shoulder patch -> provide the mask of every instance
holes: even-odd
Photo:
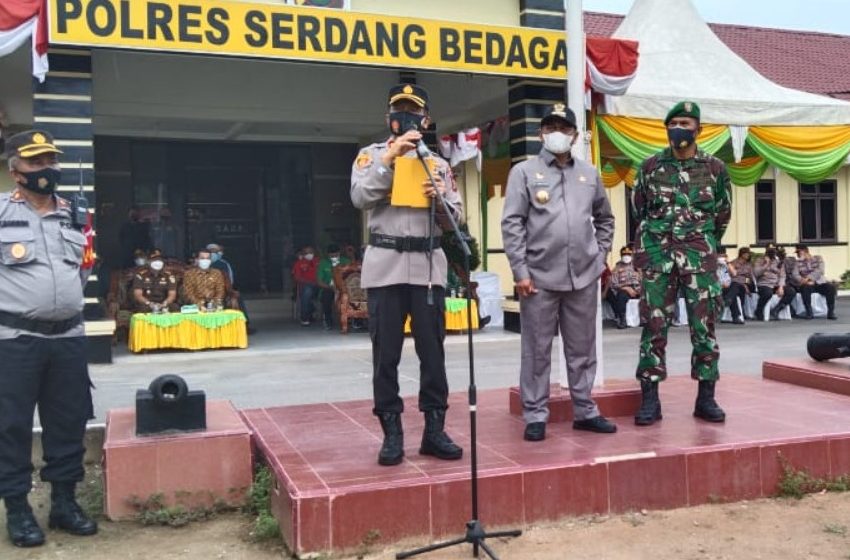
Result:
[[[369,149],[363,149],[358,155],[355,161],[355,167],[360,170],[368,168],[373,162],[373,158]]]

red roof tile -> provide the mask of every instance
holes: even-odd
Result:
[[[850,59],[847,55],[850,50],[850,36],[801,31],[722,24],[709,24],[714,33],[728,46],[764,76],[783,86],[809,92],[850,100]],[[585,31],[588,35],[611,36],[625,16],[604,13],[585,12]]]

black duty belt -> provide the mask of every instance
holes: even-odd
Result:
[[[70,330],[78,325],[82,322],[81,315],[77,315],[69,319],[61,321],[49,321],[29,319],[16,314],[0,311],[0,325],[19,330],[23,330],[49,336],[62,334]]]
[[[371,233],[369,237],[369,245],[382,248],[393,249],[400,252],[426,252],[441,246],[441,238],[437,237],[430,238],[425,237],[395,236],[381,234]]]

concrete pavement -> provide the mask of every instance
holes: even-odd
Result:
[[[115,364],[91,366],[91,375],[97,389],[94,394],[97,423],[102,423],[109,408],[134,406],[135,389],[146,387],[153,378],[164,373],[175,373],[185,377],[191,388],[205,390],[209,399],[229,399],[241,408],[371,398],[371,354],[368,333],[355,331],[345,337],[336,331],[326,332],[319,326],[303,328],[293,323],[280,300],[262,299],[248,302],[253,322],[261,331],[251,338],[250,349],[185,353],[129,354],[124,346],[116,348]],[[847,332],[850,318],[850,299],[840,299],[837,309],[840,321],[784,321],[769,323],[749,323],[745,326],[719,325],[718,336],[721,352],[721,372],[760,376],[762,361],[769,358],[805,356],[805,341],[812,332]],[[480,389],[507,387],[517,384],[519,365],[519,335],[488,327],[474,336],[477,384]],[[634,374],[640,329],[617,330],[606,326],[603,336],[605,379],[630,379]],[[446,340],[447,368],[451,391],[465,390],[468,383],[466,335],[452,334]],[[688,374],[690,367],[690,346],[686,327],[671,327],[668,360],[670,374]],[[407,339],[400,368],[400,387],[405,396],[418,391],[418,364],[412,341]]]

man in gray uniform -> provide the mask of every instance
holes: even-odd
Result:
[[[363,259],[361,285],[368,290],[369,326],[373,351],[373,369],[374,413],[379,419],[385,436],[378,458],[380,465],[400,464],[404,455],[402,423],[403,401],[399,396],[398,369],[404,338],[403,328],[406,317],[410,315],[415,348],[420,361],[419,408],[425,415],[425,427],[419,453],[449,460],[461,459],[462,451],[444,431],[448,392],[443,342],[445,335],[445,287],[447,279],[447,261],[440,244],[441,232],[451,227],[446,213],[451,212],[458,222],[462,219],[462,207],[449,166],[433,153],[427,159],[435,166],[434,185],[426,183],[420,187],[436,206],[436,225],[431,227],[429,209],[390,204],[396,165],[402,158],[416,158],[416,147],[430,123],[427,92],[417,85],[399,84],[389,91],[387,123],[392,135],[387,141],[370,145],[362,149],[355,160],[352,171],[351,196],[355,208],[368,211],[369,243]],[[437,198],[436,188],[445,195],[445,207]]]
[[[602,433],[614,433],[617,427],[601,415],[591,395],[596,369],[596,319],[599,279],[612,244],[614,218],[598,172],[591,164],[572,158],[570,151],[577,135],[574,112],[559,102],[549,109],[541,121],[543,148],[538,156],[514,166],[509,175],[502,221],[503,240],[521,302],[520,315],[522,328],[520,387],[526,425],[524,436],[529,441],[543,441],[548,414],[552,340],[560,328],[574,412],[573,428]]]
[[[8,140],[6,154],[10,171],[17,188],[11,193],[0,195],[0,362],[3,366],[0,370],[0,497],[4,498],[7,515],[7,530],[14,545],[23,547],[38,546],[44,542],[44,535],[34,517],[27,500],[31,485],[31,458],[33,415],[37,403],[43,432],[42,441],[46,465],[41,470],[41,479],[51,483],[51,505],[49,525],[79,536],[97,533],[97,524],[87,517],[75,500],[75,486],[83,477],[84,434],[87,420],[93,417],[93,411],[86,355],[86,343],[81,314],[84,302],[82,287],[89,273],[81,269],[86,240],[68,202],[54,194],[60,175],[56,148],[49,133],[35,130],[19,133]]]

